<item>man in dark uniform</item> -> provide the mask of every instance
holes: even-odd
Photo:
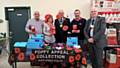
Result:
[[[94,10],[92,10],[91,13],[91,17],[90,18],[86,23],[86,25],[84,31],[85,36],[89,45],[88,44],[90,51],[90,58],[92,63],[92,67],[95,68],[103,68],[103,49],[107,44],[105,32],[106,28],[105,18],[97,16],[97,12]]]
[[[56,43],[66,43],[67,39],[68,31],[69,31],[70,21],[68,18],[64,17],[64,13],[63,10],[60,10],[58,14],[59,18],[58,16],[58,19],[56,19],[54,25],[55,23],[56,32],[55,36],[56,40]]]
[[[80,17],[80,10],[78,9],[77,8],[74,12],[75,18],[72,20],[71,25],[71,33],[73,37],[77,37],[78,39],[78,43],[81,47],[84,52],[85,50],[85,48],[83,43],[85,38],[84,35],[84,29],[86,21],[84,18]]]

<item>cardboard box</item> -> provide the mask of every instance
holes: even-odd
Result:
[[[42,34],[37,34],[35,35],[31,35],[31,38],[34,39],[44,39],[44,35]]]
[[[78,45],[78,38],[76,37],[67,37],[67,45],[71,47],[72,46],[74,46]]]
[[[27,43],[28,42],[15,42],[14,47],[26,47]]]
[[[40,42],[28,42],[27,45],[27,49],[38,49],[42,47],[44,45]]]
[[[119,55],[120,48],[115,48],[106,52],[106,59],[105,68],[119,68],[120,66],[120,53]]]
[[[26,52],[26,50],[27,42],[15,42],[14,47],[14,53]]]
[[[116,63],[117,61],[116,62],[117,59],[116,54],[108,54],[106,58],[106,61],[109,63]]]
[[[119,68],[120,66],[120,55],[116,55],[116,63],[109,63],[108,60],[105,64],[105,68]]]
[[[28,56],[32,53],[32,49],[27,49],[26,52],[26,56]]]
[[[37,39],[33,38],[35,39],[28,39],[28,42],[39,42],[43,43],[43,39],[41,39],[35,38]]]

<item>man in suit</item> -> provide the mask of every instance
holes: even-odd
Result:
[[[90,17],[91,15],[90,19],[86,22],[86,25],[84,29],[84,33],[85,37],[87,39],[89,50],[90,48],[89,52],[90,50],[90,58],[92,63],[92,67],[95,68],[103,68],[103,48],[107,45],[105,32],[106,28],[105,18],[97,16],[97,12],[94,10],[92,11],[91,12]]]
[[[58,19],[56,19],[54,25],[55,23],[56,32],[55,36],[56,40],[56,43],[66,43],[68,33],[70,24],[70,20],[68,18],[64,17],[64,13],[63,10],[59,10],[58,15]]]

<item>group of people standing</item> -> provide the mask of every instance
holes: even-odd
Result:
[[[45,42],[48,43],[56,43],[54,42],[59,43],[66,43],[68,34],[70,34],[72,36],[78,37],[79,41],[79,42],[83,42],[84,38],[84,29],[86,21],[87,20],[81,17],[80,16],[80,10],[77,9],[74,11],[75,17],[70,23],[70,19],[64,16],[64,14],[63,10],[61,10],[59,11],[55,20],[54,22],[53,20],[53,16],[50,14],[45,15],[45,19],[44,21],[39,19],[40,15],[38,11],[37,10],[34,14],[34,18],[29,20],[27,23],[26,28],[25,26],[26,31],[30,34],[36,34],[34,33],[39,34],[44,34],[45,36]],[[79,44],[82,45],[82,43]]]
[[[86,19],[81,17],[80,15],[81,13],[79,9],[77,9],[74,11],[74,15],[75,17],[71,22],[70,19],[64,16],[64,11],[62,10],[59,11],[57,16],[55,20],[53,20],[53,16],[50,14],[45,15],[45,19],[44,21],[40,19],[40,14],[37,10],[34,14],[34,18],[29,20],[26,25],[25,30],[30,34],[44,34],[45,37],[44,38],[45,43],[51,44],[52,43],[66,43],[68,35],[72,36],[73,37],[77,37],[78,39],[78,43],[81,47],[84,52],[85,49],[84,44],[85,40],[88,44],[90,48],[90,52],[92,65],[93,68],[103,68],[102,60],[103,54],[103,48],[107,45],[106,42],[106,37],[105,32],[106,26],[105,19],[101,17],[97,16],[97,12],[95,11],[91,11],[90,18],[91,19],[86,20]]]

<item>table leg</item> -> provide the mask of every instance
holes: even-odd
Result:
[[[12,65],[12,68],[16,68],[14,66],[14,62]]]
[[[15,62],[15,68],[17,68],[17,62]]]
[[[17,68],[17,62],[16,59],[17,61],[16,55],[15,53],[14,58],[14,68]]]

